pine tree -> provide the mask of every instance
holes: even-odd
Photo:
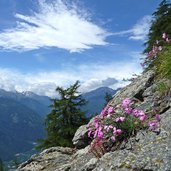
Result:
[[[171,34],[171,2],[170,4],[168,0],[163,0],[159,5],[159,6],[156,11],[152,14],[153,18],[149,32],[148,37],[148,39],[146,43],[145,42],[146,47],[144,51],[144,53],[149,52],[152,48],[156,40],[161,40],[162,34],[163,33],[165,32],[170,38]]]
[[[38,147],[43,149],[46,148],[54,146],[66,146],[71,147],[72,145],[72,139],[78,127],[84,124],[88,121],[86,117],[85,118],[85,113],[80,110],[80,107],[86,104],[86,102],[79,93],[77,89],[81,86],[78,80],[75,84],[66,89],[65,89],[61,87],[57,87],[56,90],[58,93],[60,97],[60,99],[52,99],[52,110],[48,115],[45,121],[46,131],[47,131],[47,135],[46,139],[42,141],[40,145]]]

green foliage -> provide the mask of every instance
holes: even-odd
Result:
[[[168,78],[166,79],[171,79],[171,47],[165,47],[163,52],[159,54],[157,58],[153,61],[152,66],[156,68],[157,73],[156,78],[159,79]]]
[[[76,83],[68,88],[65,89],[61,87],[57,87],[56,91],[57,91],[60,97],[60,99],[52,99],[52,104],[51,106],[52,110],[47,116],[45,123],[47,134],[47,135],[46,139],[41,141],[40,145],[38,147],[42,149],[54,146],[67,146],[71,147],[72,145],[72,139],[75,133],[79,126],[83,124],[87,123],[87,120],[84,113],[80,109],[81,106],[85,105],[86,102],[79,93],[78,89],[80,85],[78,80]]]
[[[156,91],[157,91],[162,95],[166,94],[169,88],[169,87],[166,83],[162,82],[160,82],[157,84]]]
[[[129,116],[128,115],[125,119],[125,122],[119,123],[117,123],[117,127],[123,131],[123,135],[122,133],[118,138],[118,141],[124,141],[122,140],[126,139],[135,133],[135,130],[136,132],[139,128],[140,130],[139,125],[141,125],[141,122],[137,119],[133,117]]]
[[[160,40],[161,38],[162,33],[166,32],[168,36],[171,37],[171,5],[168,0],[163,0],[159,5],[159,6],[155,12],[153,14],[153,18],[152,22],[148,36],[148,39],[146,43],[145,42],[146,47],[144,51],[144,53],[148,52],[152,49],[153,45],[154,44],[156,40]]]

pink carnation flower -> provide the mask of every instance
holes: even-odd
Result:
[[[111,125],[107,126],[106,124],[104,127],[104,128],[108,133],[110,129],[113,129],[113,126]]]
[[[122,107],[127,108],[131,102],[132,101],[128,98],[127,98],[123,100],[122,103]]]
[[[113,111],[113,107],[109,107],[108,110],[108,114],[112,113]]]
[[[96,130],[99,126],[99,121],[97,117],[95,118],[94,119],[94,123]]]
[[[155,46],[153,46],[152,51],[154,53],[158,52],[157,51],[157,47]]]
[[[156,121],[152,121],[148,123],[148,125],[150,130],[153,131],[158,127],[158,123]]]
[[[123,122],[125,119],[125,117],[119,117],[114,120],[117,122]]]
[[[92,133],[93,135],[92,128],[89,128],[88,131],[88,137],[91,138]]]
[[[135,117],[139,117],[139,111],[136,109],[133,110],[133,114]]]
[[[138,110],[139,116],[144,116],[145,114],[143,110],[139,110],[139,112]]]
[[[125,113],[130,114],[132,113],[132,108],[127,107],[127,108],[124,109]]]
[[[169,38],[166,38],[166,42],[169,43]]]
[[[99,139],[103,139],[103,132],[101,131],[98,132],[98,137]]]
[[[145,119],[148,117],[145,115],[141,116],[139,118],[142,122],[146,120]]]
[[[166,39],[166,33],[163,33],[162,36],[163,39]]]
[[[113,134],[115,135],[119,135],[123,132],[122,131],[121,129],[117,129],[115,126],[113,129]]]
[[[161,118],[159,114],[155,114],[157,115],[155,117],[158,122],[160,122]]]

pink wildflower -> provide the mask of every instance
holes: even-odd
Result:
[[[117,129],[115,126],[113,129],[113,134],[115,135],[119,135],[123,132],[122,131],[121,129]]]
[[[98,131],[97,128],[94,134],[93,138],[96,138],[98,134]]]
[[[163,39],[166,39],[166,33],[163,33],[162,36]]]
[[[150,130],[153,131],[157,128],[158,124],[156,121],[152,121],[148,123],[149,127]]]
[[[139,116],[144,116],[145,114],[143,110],[139,110],[139,112],[138,110]]]
[[[117,129],[117,133],[119,136],[122,132],[122,130],[121,129]]]
[[[125,119],[125,117],[119,117],[114,120],[117,122],[123,122]]]
[[[169,38],[166,38],[166,42],[169,43]]]
[[[115,135],[116,134],[116,130],[117,130],[115,126],[113,129],[113,134]]]
[[[100,114],[100,117],[104,118],[106,115],[106,111],[104,110],[102,110]]]
[[[160,51],[162,51],[162,46],[159,46],[158,49]]]
[[[111,139],[114,143],[116,140],[115,136],[112,136]]]
[[[109,107],[108,110],[108,114],[112,113],[113,111],[113,107]]]
[[[127,108],[131,102],[132,101],[128,98],[127,98],[123,100],[122,103],[122,107]]]
[[[157,115],[155,117],[158,122],[160,122],[161,118],[159,114],[155,114]]]
[[[124,109],[125,113],[130,114],[132,113],[132,108],[128,108],[130,107]]]
[[[113,129],[113,126],[111,125],[107,126],[106,124],[104,127],[104,128],[108,133],[110,129]]]
[[[108,105],[101,111],[100,115],[102,118],[107,115],[108,112],[107,111],[109,107],[109,105]]]
[[[92,132],[92,128],[89,128],[88,131],[88,137],[91,138]]]
[[[142,122],[148,117],[146,115],[142,115],[144,116],[140,116],[139,118]]]
[[[139,111],[136,109],[133,110],[133,114],[135,117],[139,117]]]
[[[97,117],[95,119],[94,117],[94,122],[96,130],[99,126],[99,121]]]
[[[102,127],[99,127],[98,130],[98,137],[99,139],[103,139],[103,136]]]
[[[155,46],[153,46],[152,51],[154,53],[158,52],[157,51],[157,47]]]

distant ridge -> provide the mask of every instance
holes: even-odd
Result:
[[[99,88],[98,88],[89,92],[83,94],[83,98],[84,98],[89,102],[81,109],[84,111],[86,111],[86,114],[88,117],[97,114],[95,113],[100,113],[103,108],[106,102],[105,99],[106,92],[107,93],[113,96],[119,89],[115,90],[112,89],[108,87],[101,87]]]

